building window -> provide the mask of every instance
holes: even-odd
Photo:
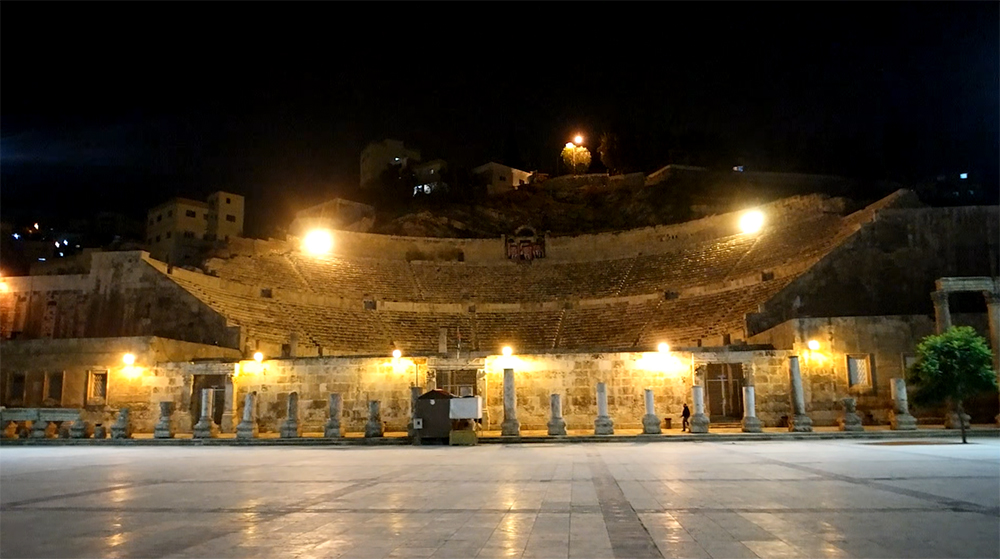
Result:
[[[168,210],[167,213],[167,217],[172,217],[173,213],[173,211],[172,210]]]
[[[160,242],[161,238],[160,234],[155,237],[155,240],[157,243]]]
[[[233,215],[226,215],[226,221],[229,222],[236,222],[236,217]]]
[[[87,400],[88,404],[93,404],[104,403],[107,397],[108,379],[108,370],[94,370],[89,372],[87,392]]]
[[[507,179],[507,177],[503,175],[500,175],[499,178],[500,181],[506,181]]]
[[[46,397],[45,399],[54,401],[56,405],[61,404],[64,373],[60,371],[46,374]]]
[[[169,231],[165,233],[165,238],[170,239],[172,235],[172,232]]]
[[[190,231],[185,231],[184,233],[184,237],[187,238],[193,238],[195,237],[195,233]]]
[[[6,404],[14,406],[23,406],[24,404],[26,384],[26,374],[22,372],[16,372],[12,374],[10,388],[8,393],[6,396],[7,399]]]
[[[871,362],[870,355],[853,355],[847,357],[848,375],[849,387],[872,387]]]
[[[197,214],[197,212],[193,210],[186,210],[185,213],[186,217],[195,218],[196,218]]]
[[[902,355],[903,378],[905,378],[907,373],[913,365],[915,365],[918,360],[917,355],[907,354]]]
[[[230,204],[231,203],[231,199],[227,197],[226,200],[226,204]]]

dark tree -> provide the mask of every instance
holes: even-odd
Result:
[[[621,174],[623,171],[623,163],[621,149],[619,139],[617,134],[610,132],[601,133],[599,145],[597,149],[601,162],[607,169],[609,174]]]

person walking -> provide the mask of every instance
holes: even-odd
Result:
[[[689,420],[691,412],[686,402],[683,406],[682,417],[682,432],[689,430]]]

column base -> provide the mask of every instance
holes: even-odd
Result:
[[[298,422],[286,420],[281,426],[279,430],[279,434],[280,438],[297,438],[301,436],[301,429]]]
[[[642,420],[643,426],[643,434],[662,434],[661,421],[656,415],[648,414],[643,416]]]
[[[230,433],[234,432],[234,425],[235,419],[232,413],[227,412],[223,414],[220,429],[221,433]]]
[[[116,425],[111,426],[110,430],[112,439],[128,439],[132,438],[132,434],[130,426],[125,425]]]
[[[324,438],[341,438],[342,436],[340,422],[338,421],[329,421],[325,424],[324,431]]]
[[[367,438],[379,438],[383,437],[384,433],[384,429],[382,423],[378,421],[369,420],[365,426],[365,432],[364,436]]]
[[[844,417],[838,419],[839,430],[849,432],[859,432],[864,431],[861,418],[855,413],[845,413]]]
[[[946,414],[945,418],[944,427],[947,429],[959,429],[961,428],[959,424],[958,415],[955,411],[950,413]],[[970,424],[971,416],[967,414],[963,414],[963,418],[965,425],[966,429],[970,428]]]
[[[170,439],[174,437],[174,433],[171,427],[170,420],[158,422],[154,428],[154,438],[159,439]]]
[[[236,439],[252,439],[257,437],[259,433],[259,429],[255,422],[245,422],[241,421],[237,426],[236,431]]]
[[[102,425],[96,425],[94,428],[93,437],[96,439],[106,439],[108,436],[108,431],[106,426]]]
[[[505,419],[501,424],[501,436],[520,436],[520,424],[518,420],[514,419]]]
[[[609,416],[599,416],[595,421],[595,435],[603,436],[612,435],[614,434],[613,421]]]
[[[70,438],[77,439],[89,438],[93,436],[94,430],[93,425],[81,419],[73,423],[73,424],[70,428]]]
[[[811,418],[804,414],[799,414],[790,419],[789,424],[789,432],[813,432],[813,424]]]
[[[742,432],[753,433],[758,433],[762,432],[762,425],[760,421],[757,417],[753,416],[754,417],[744,417],[741,423],[741,428]]]
[[[553,418],[547,424],[549,436],[565,436],[567,435],[565,419],[561,418]]]
[[[54,438],[54,436],[49,433],[49,422],[45,421],[34,421],[32,424],[31,438]]]
[[[917,421],[915,417],[909,414],[896,414],[894,412],[890,414],[890,428],[893,430],[917,430]]]
[[[697,434],[699,433],[703,434],[709,432],[710,419],[703,413],[696,413],[690,418],[689,425],[689,432]]]
[[[193,438],[197,438],[201,439],[206,438],[218,438],[219,430],[217,425],[210,421],[199,421],[194,426],[192,430],[193,434]]]

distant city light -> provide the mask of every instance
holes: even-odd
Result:
[[[55,247],[59,247],[61,242],[57,241],[53,244],[55,244]]]
[[[34,223],[34,229],[37,230],[39,229],[39,225],[36,221],[36,223]]]
[[[58,253],[60,257],[63,257],[64,255],[64,253],[62,252],[60,252]]]
[[[820,345],[818,341],[816,340],[809,340],[807,345],[809,349],[815,351],[819,349]]]
[[[733,169],[733,171],[738,172],[744,172],[744,166],[734,166]]]
[[[20,235],[16,233],[15,232],[12,236],[15,240],[19,240],[20,239]]]
[[[961,173],[960,175],[960,179],[964,180],[968,178],[968,173]]]
[[[741,217],[739,224],[743,233],[754,233],[760,230],[764,221],[764,216],[760,211],[755,210],[744,213]]]
[[[333,244],[333,237],[331,231],[324,229],[316,229],[307,233],[304,239],[303,246],[306,252],[313,254],[327,254],[332,250]]]
[[[37,259],[39,260],[37,261],[44,262],[46,261],[46,258],[41,257]]]

